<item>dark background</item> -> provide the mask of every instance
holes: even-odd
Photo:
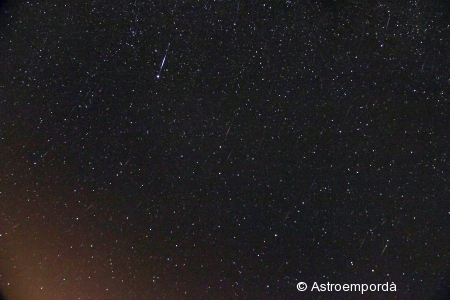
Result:
[[[0,287],[9,299],[356,299],[359,293],[299,293],[296,283],[396,283],[397,292],[364,294],[363,299],[445,299],[449,289],[450,170],[449,161],[450,5],[445,1],[200,1],[8,1],[1,6],[0,31]]]

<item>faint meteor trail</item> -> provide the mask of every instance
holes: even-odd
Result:
[[[236,25],[239,14],[240,3],[238,1],[237,8],[236,16],[235,20],[234,25]]]
[[[226,138],[229,133],[231,128],[231,125],[230,125],[225,136]]]
[[[285,222],[289,217],[290,211],[289,210],[285,217],[282,223],[282,226]]]
[[[388,246],[389,240],[387,240],[386,244],[383,249],[380,255],[381,257],[383,255],[385,251]]]
[[[94,202],[93,203],[89,205],[89,207],[85,210],[87,211],[93,206]]]
[[[359,249],[361,249],[367,237],[368,233],[366,233],[366,234],[360,245]]]
[[[390,13],[389,15],[386,26],[386,30],[387,32],[388,28],[390,20]]]
[[[160,78],[160,75],[166,59],[167,55],[170,45],[170,43],[168,43],[168,44],[165,55],[162,62],[158,73],[156,77],[159,78]]]
[[[138,205],[137,205],[135,209],[137,209],[142,203],[142,201],[140,201]]]
[[[231,151],[228,156],[226,160],[224,161],[227,162],[231,155],[233,151]]]

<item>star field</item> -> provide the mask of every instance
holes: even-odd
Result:
[[[0,287],[5,299],[320,299],[447,299],[450,288],[449,129],[450,5],[444,1],[278,1],[121,1],[62,2],[52,1],[6,1],[0,10]],[[397,292],[298,292],[298,283],[396,283]]]

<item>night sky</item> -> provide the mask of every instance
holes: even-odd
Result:
[[[89,1],[6,1],[0,9],[0,288],[7,300],[103,299],[450,299],[450,4],[446,1],[210,1],[147,1],[139,0]],[[397,292],[298,292],[296,283],[395,283]]]

